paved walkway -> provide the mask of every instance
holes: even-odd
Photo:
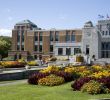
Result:
[[[0,82],[0,86],[5,86],[10,85],[14,85],[18,84],[27,83],[27,80],[17,80],[13,81],[6,81]]]

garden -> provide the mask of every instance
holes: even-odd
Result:
[[[1,92],[0,95],[0,100],[5,100],[6,96],[5,97],[6,94],[9,98],[9,100],[15,100],[15,95],[18,99],[19,100],[28,100],[32,99],[34,100],[38,99],[51,100],[51,99],[54,100],[58,99],[63,100],[70,100],[74,98],[76,100],[86,100],[100,98],[110,98],[110,65],[103,66],[99,65],[85,66],[81,66],[67,65],[66,67],[62,67],[57,65],[49,65],[49,66],[45,68],[35,72],[31,75],[29,77],[26,84],[23,84],[11,86],[0,87]],[[24,66],[27,65],[31,66],[38,65],[37,62],[33,61],[30,61],[26,62],[22,59],[21,59],[17,61],[5,61],[0,63],[0,65],[5,67],[6,68],[12,68],[17,67],[19,68]],[[11,92],[6,91],[8,88],[10,91]]]
[[[75,67],[77,66],[72,66],[70,65],[64,68],[60,68],[59,66],[51,65],[53,66],[48,66],[47,68],[40,70],[40,71],[33,74],[29,77],[28,82],[30,84],[45,86],[51,86],[49,87],[56,86],[73,81],[70,86],[71,87],[73,91],[79,91],[83,93],[84,92],[85,92],[92,95],[101,94],[109,94],[110,92],[110,68],[109,64],[108,66],[92,65],[94,66],[81,66]]]

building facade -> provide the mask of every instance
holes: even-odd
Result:
[[[13,30],[12,31],[12,51],[9,51],[9,56],[14,56],[15,59],[22,58],[29,58],[27,57],[32,56],[36,59],[40,59],[52,56],[63,56],[75,54],[81,51],[81,47],[82,31],[81,29],[62,30],[50,29],[52,30],[46,30],[39,28],[35,24],[28,20],[23,20],[25,21],[20,22],[15,25]]]
[[[46,30],[39,28],[35,24],[28,20],[25,20],[15,24],[13,31],[12,29],[12,50],[8,52],[10,53],[7,55],[12,56],[14,56],[15,59],[22,58],[29,58],[27,57],[32,56],[36,59],[41,59],[52,56],[61,56],[74,55],[80,53],[82,53],[90,56],[91,59],[93,56],[94,55],[96,59],[105,58],[110,58],[110,20],[99,20],[96,26],[93,26],[92,22],[90,21],[85,23],[84,27],[81,29],[68,29],[58,30],[54,29]]]

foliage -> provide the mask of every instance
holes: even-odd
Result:
[[[56,61],[58,59],[56,57],[52,57],[48,60],[51,61]]]
[[[62,71],[58,71],[60,72],[56,72],[53,74],[63,77],[65,80],[65,82],[69,82],[78,78],[79,78],[79,74],[78,76],[75,72],[74,74]]]
[[[25,67],[24,64],[21,63],[17,61],[4,61],[0,63],[2,64],[1,65],[5,68],[14,68]]]
[[[28,60],[27,65],[32,66],[37,66],[39,64],[35,61],[29,61]]]
[[[51,75],[47,76],[46,77],[39,80],[38,81],[39,86],[40,85],[53,86],[59,85],[64,83],[64,78],[59,76],[53,75],[55,74],[49,74]]]
[[[58,71],[61,70],[59,69],[61,68],[54,65],[50,65],[52,66],[48,66],[47,68],[41,70],[40,72],[45,73]]]
[[[103,83],[106,87],[110,89],[110,77],[105,77],[97,79],[98,82]]]
[[[17,61],[25,65],[26,63],[25,59],[23,58],[19,59]]]
[[[90,82],[84,84],[81,89],[82,92],[86,92],[90,94],[96,94],[105,93],[109,93],[110,91],[108,88],[104,87],[104,85],[103,84],[93,80],[88,81]]]
[[[71,86],[73,89],[74,90],[81,90],[81,88],[83,85],[93,79],[90,77],[84,77],[82,78],[81,78],[77,80],[74,81],[71,85]]]
[[[38,84],[38,80],[45,77],[49,75],[48,73],[43,73],[37,72],[35,73],[30,76],[29,75],[28,83],[31,84],[36,84],[37,85]]]
[[[97,78],[110,77],[110,71],[108,70],[102,70],[104,71],[99,71],[91,74],[90,76],[96,78]]]
[[[9,51],[11,48],[11,38],[10,37],[0,36],[0,54],[2,57],[6,57],[8,53],[8,49]]]
[[[10,56],[8,57],[6,57],[1,60],[5,61],[13,61],[14,59],[14,57]]]

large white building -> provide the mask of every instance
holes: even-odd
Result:
[[[90,21],[86,23],[85,24],[83,29],[82,30],[82,52],[87,54],[90,55],[91,58],[94,54],[95,55],[96,59],[105,58],[110,58],[110,20],[99,20],[96,26],[93,26],[92,22]]]

